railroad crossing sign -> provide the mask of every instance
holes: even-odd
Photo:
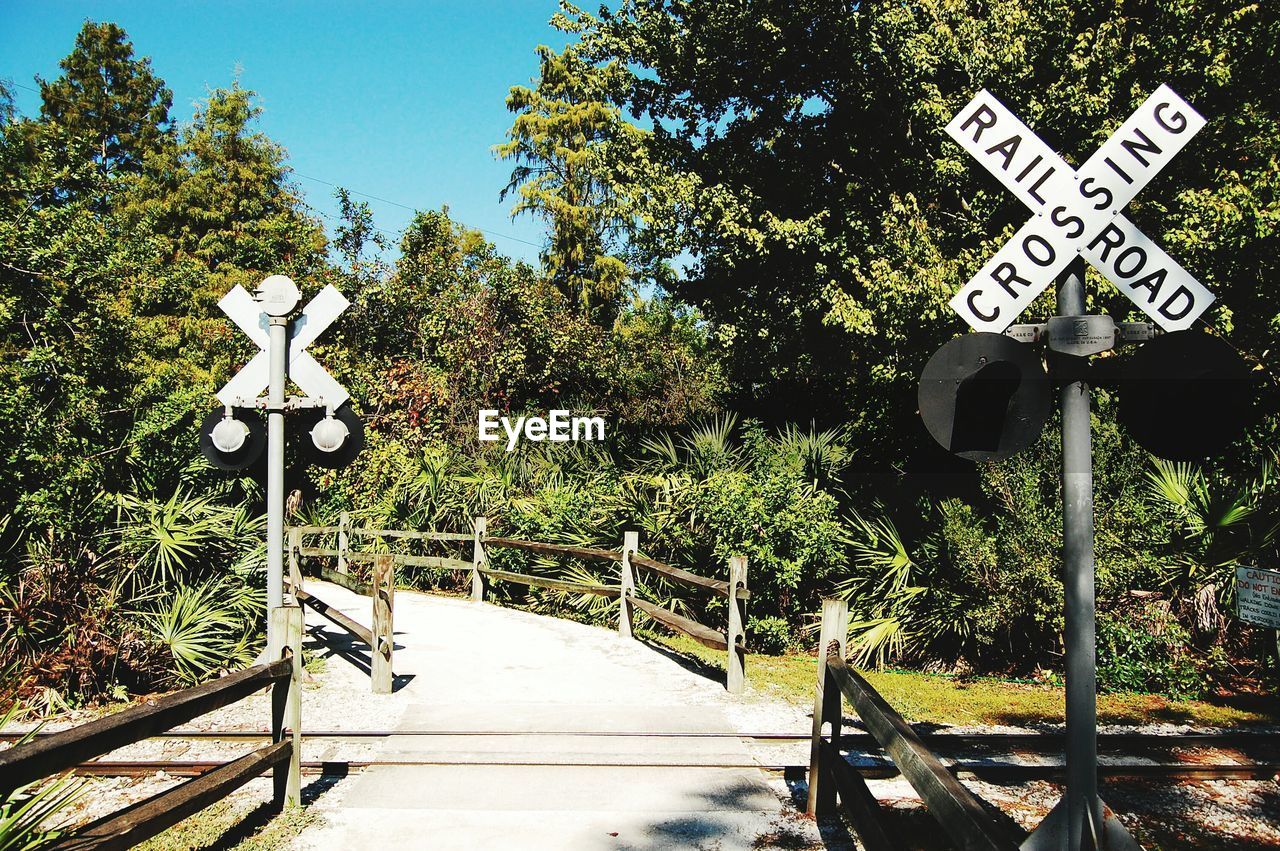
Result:
[[[298,318],[291,323],[288,350],[287,374],[308,396],[331,409],[337,409],[349,399],[349,393],[305,350],[349,305],[349,301],[332,285],[328,285],[307,304]],[[260,350],[217,394],[219,401],[228,406],[253,406],[259,394],[269,386],[269,339],[265,308],[272,306],[269,299],[261,303],[237,284],[220,302],[219,306],[238,327],[257,344]],[[284,276],[273,276],[262,283],[269,298],[274,280]],[[293,308],[290,303],[285,313]]]
[[[976,330],[1002,333],[1077,255],[1084,257],[1167,332],[1188,328],[1211,304],[1215,296],[1122,215],[1122,208],[1170,161],[1204,125],[1204,119],[1167,86],[1161,85],[1079,170],[1074,170],[987,90],[980,91],[946,128],[947,132],[1035,213],[953,298],[949,305]]]

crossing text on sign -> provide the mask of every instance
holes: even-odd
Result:
[[[1167,86],[1160,86],[1078,171],[1073,169],[991,94],[983,89],[949,124],[946,131],[1035,213],[952,300],[951,306],[977,330],[999,332],[1007,328],[1076,255],[1083,256],[1165,330],[1184,330],[1210,306],[1214,296],[1122,215],[1121,210],[1186,144],[1204,124],[1204,119]]]

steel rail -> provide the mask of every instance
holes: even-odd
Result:
[[[1139,780],[1275,780],[1280,773],[1280,762],[1247,764],[1099,764],[1100,778]],[[485,761],[450,759],[357,760],[302,761],[302,770],[309,774],[343,775],[379,766],[442,766],[487,765],[521,767],[619,767],[620,763],[531,760],[501,760]],[[72,770],[77,775],[137,777],[148,776],[161,772],[176,777],[197,776],[225,765],[225,761],[201,760],[140,760],[136,761],[96,761],[77,766]],[[1049,780],[1060,780],[1066,776],[1065,765],[1034,765],[1009,763],[958,762],[945,767],[954,775],[995,782]],[[626,767],[684,767],[758,769],[773,771],[802,770],[807,766],[792,764],[772,764],[755,761],[719,762],[640,762],[620,764]],[[867,765],[848,765],[865,779],[886,779],[898,776],[900,772],[890,761]]]
[[[748,733],[733,731],[621,731],[547,730],[529,731],[507,730],[353,730],[305,730],[301,733],[307,738],[382,738],[394,736],[547,736],[687,738],[739,738],[759,740],[809,741],[808,733]],[[1150,734],[1121,733],[1099,735],[1099,746],[1105,749],[1143,749],[1168,748],[1187,749],[1254,746],[1280,748],[1280,734],[1256,733]],[[987,749],[1001,746],[1029,751],[1060,750],[1065,740],[1061,734],[985,733],[933,733],[920,735],[924,741],[947,751],[971,747]],[[170,730],[147,738],[154,740],[187,739],[229,740],[270,738],[270,733],[263,731]],[[874,740],[867,733],[845,733],[841,739],[844,746],[874,744]],[[1,732],[0,741],[15,741],[27,734],[16,732]],[[35,738],[51,737],[55,732],[37,731]]]

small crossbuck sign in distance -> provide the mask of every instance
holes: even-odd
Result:
[[[1209,307],[1215,296],[1122,215],[1122,208],[1170,161],[1204,125],[1204,119],[1167,86],[1161,85],[1078,171],[1073,169],[987,90],[980,91],[945,129],[952,137],[1035,213],[953,298],[950,306],[977,331],[1003,332],[1078,254],[1085,258],[1167,332],[1186,329]]]
[[[332,408],[338,408],[348,400],[349,394],[304,348],[312,342],[350,305],[348,301],[333,285],[328,285],[309,302],[299,317],[291,323],[291,336],[288,342],[287,374],[309,397]],[[259,346],[260,351],[218,392],[217,397],[224,405],[252,406],[258,396],[269,384],[269,335],[262,306],[242,287],[237,285],[219,302],[219,306],[237,326]]]

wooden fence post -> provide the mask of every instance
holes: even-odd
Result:
[[[811,815],[824,814],[834,808],[835,786],[822,776],[821,740],[823,723],[829,720],[832,725],[832,745],[837,748],[842,727],[842,697],[839,689],[835,687],[828,673],[827,665],[828,647],[834,641],[838,643],[840,657],[844,657],[849,624],[848,603],[843,600],[825,598],[823,602],[818,652],[808,785],[807,813]]]
[[[295,604],[272,609],[274,647],[269,647],[269,658],[275,660],[287,655],[292,659],[291,675],[288,680],[277,681],[272,692],[272,737],[275,742],[282,741],[287,729],[292,739],[291,755],[288,763],[277,764],[273,770],[274,800],[277,806],[300,806],[301,724],[301,692],[303,616],[301,607]]]
[[[484,543],[487,531],[487,518],[481,516],[474,518],[473,558],[471,576],[471,593],[470,600],[478,602],[482,602],[484,598],[485,583],[484,576],[481,572],[481,568],[487,567],[487,558]]]
[[[380,554],[374,558],[372,577],[373,600],[371,666],[372,692],[378,694],[388,694],[392,692],[392,662],[394,643],[393,618],[394,574],[394,557],[389,554]]]
[[[730,693],[741,694],[745,686],[745,600],[740,599],[737,594],[737,588],[747,589],[747,556],[731,556],[729,563],[728,604],[728,624],[726,633],[727,653],[726,669],[727,673],[726,688]]]
[[[634,595],[635,586],[633,566],[630,558],[638,549],[638,531],[625,531],[622,549],[622,556],[620,564],[620,583],[618,631],[621,636],[631,638],[633,634],[633,621],[634,615],[633,606],[628,599],[629,595]]]
[[[337,547],[338,551],[336,567],[337,571],[344,575],[348,574],[347,554],[349,547],[350,514],[346,511],[340,512]]]
[[[288,542],[288,551],[290,584],[293,591],[304,590],[300,560],[300,553],[302,538],[302,528],[294,526],[289,529]]]

